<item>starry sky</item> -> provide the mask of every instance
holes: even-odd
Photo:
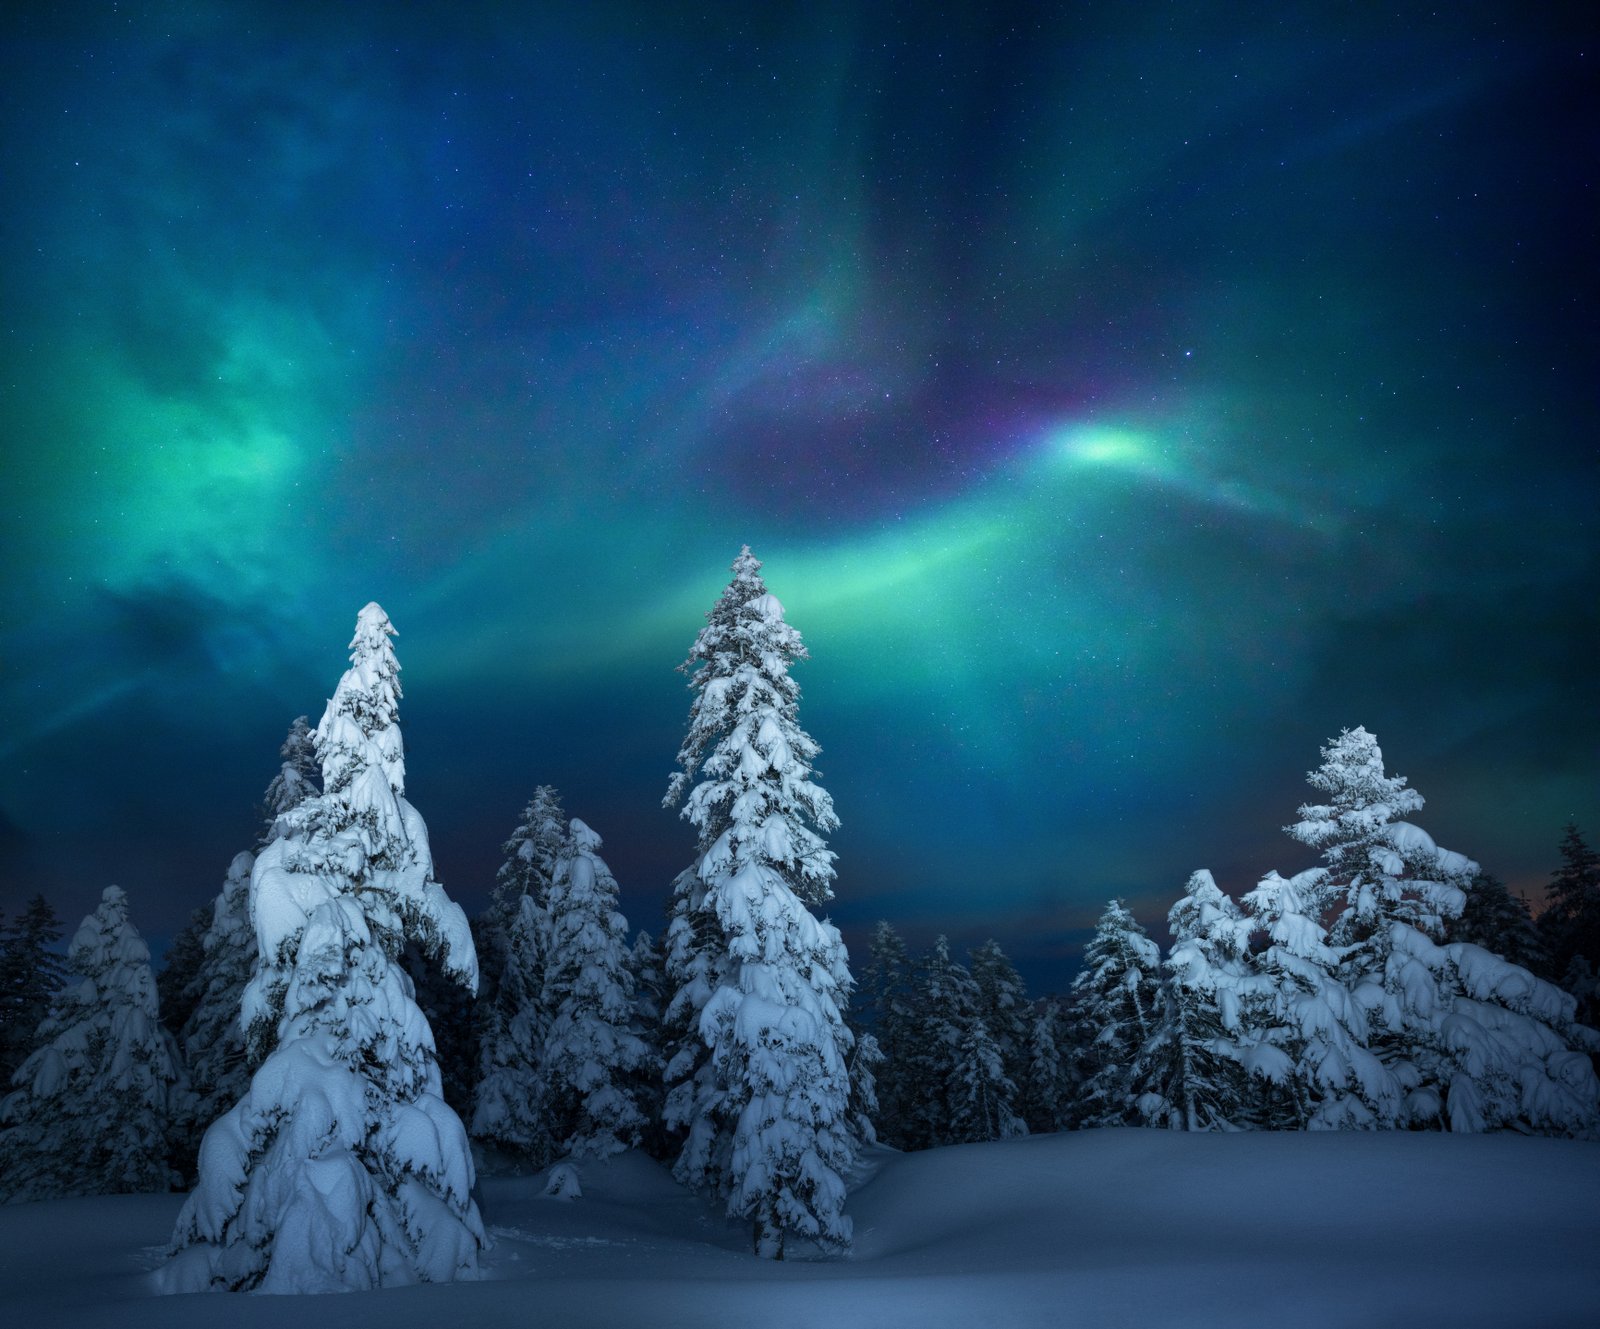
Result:
[[[694,836],[661,802],[688,709],[679,663],[745,542],[810,646],[800,711],[842,820],[834,918],[858,947],[878,916],[922,942],[998,937],[1038,990],[1062,985],[1104,900],[1119,894],[1154,925],[1198,866],[1235,894],[1313,860],[1283,834],[1328,737],[1362,723],[1428,800],[1423,825],[1535,896],[1568,818],[1600,832],[1597,525],[1597,32],[1561,5],[1028,4],[154,5],[8,5],[0,38],[0,910],[41,889],[73,921],[115,880],[157,949],[250,842],[288,720],[319,711],[338,680],[357,609],[377,598],[399,627],[410,796],[429,824],[440,878],[470,910],[485,903],[501,846],[534,785],[550,781],[603,836],[631,923],[653,929]]]

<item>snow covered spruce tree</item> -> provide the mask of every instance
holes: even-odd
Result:
[[[600,854],[601,838],[581,820],[573,818],[556,864],[549,899],[550,936],[545,966],[542,1007],[551,1014],[540,1067],[545,1107],[559,1150],[574,1158],[603,1158],[639,1144],[646,1122],[629,1082],[650,1059],[650,1050],[634,1030],[633,979],[628,965],[627,923],[617,908],[618,886]]]
[[[1084,1045],[1085,1073],[1073,1111],[1074,1123],[1081,1126],[1112,1126],[1138,1123],[1134,1088],[1142,1074],[1142,1056],[1155,1030],[1160,1013],[1159,950],[1121,900],[1112,900],[1098,921],[1095,935],[1086,948],[1083,967],[1073,981],[1071,992],[1072,1016]]]
[[[0,932],[0,1096],[9,1085],[13,1074],[34,1050],[39,1029],[66,980],[66,961],[52,948],[62,935],[62,925],[43,894],[34,896]]]
[[[1030,1025],[1027,1070],[1021,1088],[1021,1109],[1024,1122],[1031,1133],[1051,1133],[1065,1128],[1068,1123],[1068,1103],[1071,1087],[1068,1064],[1060,1045],[1062,1015],[1058,1002],[1047,999],[1035,1013]]]
[[[903,1138],[909,1148],[992,1141],[1026,1134],[1026,1127],[1017,1111],[1018,1087],[1006,1072],[1001,1050],[982,1015],[983,997],[969,969],[950,958],[948,939],[941,935],[919,963],[912,981],[915,1018],[906,1037],[904,1087],[909,1102],[903,1124]]]
[[[550,899],[556,868],[569,834],[558,791],[545,784],[536,788],[515,830],[507,840],[490,907],[480,919],[484,975],[479,1006],[479,1076],[471,1122],[472,1136],[527,1166],[544,1167],[555,1154],[545,1107],[541,1065],[551,1020],[544,993],[546,955],[550,944]]]
[[[1393,1125],[1399,1109],[1401,1085],[1368,1048],[1368,1015],[1340,978],[1341,949],[1331,946],[1320,920],[1327,910],[1330,890],[1324,870],[1311,869],[1287,880],[1273,870],[1243,899],[1254,929],[1265,934],[1266,944],[1254,958],[1256,981],[1246,999],[1244,1021],[1253,1063],[1261,1075],[1251,1124],[1268,1129],[1373,1129]]]
[[[1428,833],[1400,816],[1420,809],[1424,800],[1399,777],[1388,776],[1375,738],[1360,728],[1342,734],[1323,749],[1323,765],[1307,777],[1331,801],[1300,808],[1302,820],[1287,829],[1296,839],[1323,849],[1329,880],[1345,899],[1331,935],[1345,948],[1340,963],[1356,1003],[1371,1013],[1370,1046],[1404,1091],[1397,1125],[1470,1131],[1511,1127],[1527,1131],[1588,1136],[1600,1128],[1600,1089],[1585,1050],[1600,1047],[1600,1038],[1575,1023],[1572,997],[1521,968],[1470,943],[1439,944],[1465,904],[1464,888],[1479,871],[1477,863],[1437,846]]]
[[[996,941],[991,938],[969,953],[970,971],[977,990],[978,1012],[988,1029],[1000,1053],[1005,1074],[1018,1085],[1024,1082],[1028,1063],[1027,1050],[1029,1036],[1028,999],[1025,986],[1014,965]]]
[[[201,1150],[199,1182],[178,1219],[172,1259],[161,1274],[164,1289],[323,1292],[452,1279],[472,1274],[485,1236],[471,1195],[473,1168],[465,1130],[441,1098],[432,1038],[397,960],[408,938],[433,949],[466,987],[476,985],[476,959],[466,919],[434,880],[426,824],[404,797],[404,756],[398,721],[399,669],[389,639],[395,632],[381,607],[369,603],[359,614],[348,669],[325,711],[314,740],[322,760],[323,792],[281,816],[281,834],[262,850],[253,868],[249,898],[261,962],[243,1000],[247,1027],[257,1027],[278,1011],[276,1044],[252,1078],[248,1094],[207,1131]]]
[[[0,1197],[16,1200],[167,1190],[179,1180],[167,1163],[171,1097],[180,1075],[173,1041],[159,1021],[157,993],[148,949],[130,921],[124,891],[112,885],[72,937],[68,963],[81,980],[64,991],[38,1031],[40,1045],[13,1077],[14,1092],[0,1102]]]
[[[1218,888],[1209,870],[1193,872],[1182,896],[1167,914],[1173,943],[1163,964],[1166,976],[1162,1018],[1145,1056],[1151,1064],[1151,1088],[1138,1103],[1140,1112],[1150,1123],[1188,1131],[1235,1130],[1248,1126],[1250,1092],[1247,1081],[1251,1052],[1240,1011],[1252,985],[1246,951],[1250,927],[1232,900]]]
[[[726,1195],[729,1214],[752,1221],[755,1250],[764,1257],[781,1258],[790,1234],[838,1248],[850,1240],[843,1176],[854,1156],[848,1118],[850,1034],[841,1012],[852,982],[839,931],[807,910],[830,899],[834,856],[820,836],[838,825],[830,797],[810,776],[818,746],[798,724],[798,687],[788,670],[807,650],[760,576],[760,563],[745,546],[732,566],[733,575],[682,665],[694,693],[689,726],[665,802],[679,805],[698,832],[698,861],[675,887],[668,970],[679,985],[668,1016],[680,1018],[705,996],[697,1027],[709,1055],[700,1067],[673,1066],[678,1079],[668,1108],[688,1131],[674,1170],[682,1182]]]

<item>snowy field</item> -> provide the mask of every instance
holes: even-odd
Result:
[[[857,1241],[849,1258],[762,1263],[746,1253],[747,1234],[675,1184],[661,1167],[638,1153],[582,1168],[583,1197],[565,1202],[543,1196],[540,1179],[486,1179],[480,1206],[495,1241],[481,1282],[326,1297],[152,1296],[149,1275],[173,1226],[181,1196],[141,1196],[47,1202],[0,1207],[0,1322],[29,1329],[62,1326],[397,1329],[593,1326],[928,1329],[932,1326],[1273,1326],[1424,1327],[1600,1326],[1600,1145],[1507,1135],[1303,1134],[1196,1135],[1117,1129],[899,1154],[868,1154],[850,1201]]]

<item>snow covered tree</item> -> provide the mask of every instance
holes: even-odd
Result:
[[[395,632],[380,606],[369,603],[358,616],[350,660],[314,736],[322,763],[323,791],[280,817],[280,834],[259,853],[252,872],[250,899],[260,961],[244,1000],[247,1029],[278,1013],[276,1045],[253,1076],[247,1095],[207,1131],[200,1154],[200,1180],[177,1221],[173,1258],[160,1274],[165,1291],[209,1289],[320,1292],[453,1279],[473,1273],[485,1236],[472,1198],[473,1166],[464,1128],[443,1100],[431,1035],[397,961],[408,940],[419,940],[468,988],[476,987],[476,959],[466,919],[434,879],[426,826],[404,796],[404,754],[398,720],[399,668],[389,639]]]
[[[1247,1076],[1252,1057],[1241,1015],[1241,1004],[1249,997],[1252,978],[1247,959],[1249,926],[1232,900],[1217,887],[1209,870],[1193,872],[1182,896],[1167,914],[1173,941],[1163,966],[1166,976],[1162,1020],[1143,1059],[1152,1066],[1151,1090],[1139,1104],[1141,1113],[1154,1124],[1192,1131],[1243,1129],[1248,1123],[1250,1091]]]
[[[1002,1052],[981,1015],[976,1014],[965,1023],[956,1051],[953,1083],[948,1088],[950,1143],[974,1143],[1013,1138],[1028,1134],[1026,1125],[1016,1111],[1018,1089],[1006,1072]]]
[[[907,1022],[902,1043],[902,1059],[899,1083],[904,1097],[904,1110],[899,1122],[896,1143],[906,1149],[923,1149],[955,1142],[952,1096],[961,1080],[963,1047],[977,1018],[978,993],[968,970],[951,957],[948,939],[941,934],[918,962],[910,982],[912,1018]]]
[[[1258,1125],[1278,1129],[1373,1129],[1393,1125],[1400,1110],[1401,1084],[1368,1047],[1369,1029],[1366,1009],[1355,1000],[1340,975],[1343,950],[1331,945],[1320,920],[1327,910],[1332,890],[1325,870],[1312,869],[1286,880],[1273,870],[1243,900],[1256,929],[1265,934],[1267,945],[1254,958],[1258,980],[1246,1002],[1244,1022],[1254,1068],[1263,1078]]]
[[[1343,943],[1339,966],[1355,1005],[1369,1013],[1368,1045],[1399,1084],[1404,1096],[1394,1125],[1480,1131],[1505,1127],[1564,1134],[1592,1133],[1600,1092],[1584,1050],[1600,1041],[1574,1024],[1572,999],[1527,971],[1469,943],[1439,944],[1465,904],[1465,887],[1479,872],[1477,863],[1439,847],[1423,829],[1398,817],[1422,807],[1421,796],[1384,771],[1382,755],[1370,733],[1347,730],[1323,750],[1324,764],[1308,777],[1313,785],[1334,795],[1329,805],[1306,805],[1289,833],[1303,842],[1324,848],[1328,881],[1345,899],[1332,935]]]
[[[479,921],[485,975],[478,1006],[479,1071],[471,1123],[471,1135],[530,1167],[544,1167],[555,1151],[545,1108],[540,1068],[551,1018],[543,992],[550,928],[549,902],[556,866],[568,833],[559,793],[549,785],[537,787],[506,845],[491,905]]]
[[[1060,1047],[1059,1036],[1062,1020],[1059,1003],[1049,999],[1035,1012],[1029,1028],[1027,1071],[1021,1087],[1021,1108],[1024,1121],[1031,1133],[1051,1133],[1065,1128],[1069,1122],[1068,1101],[1071,1089],[1068,1065]]]
[[[1547,980],[1554,976],[1553,962],[1543,938],[1534,924],[1526,900],[1512,894],[1503,882],[1488,872],[1480,872],[1465,885],[1465,903],[1461,914],[1448,925],[1447,936],[1450,942],[1467,942],[1481,947]]]
[[[1575,824],[1568,823],[1560,847],[1561,863],[1546,889],[1546,905],[1537,923],[1552,958],[1553,970],[1579,1002],[1579,1017],[1589,1025],[1600,1024],[1600,996],[1595,979],[1600,972],[1600,853],[1590,847]]]
[[[627,923],[617,908],[618,886],[600,854],[601,838],[581,820],[573,818],[556,864],[549,899],[550,936],[544,974],[543,1005],[551,1017],[541,1062],[541,1077],[552,1133],[562,1151],[574,1158],[603,1158],[639,1144],[646,1117],[631,1092],[631,1080],[651,1058],[649,1049],[634,1029],[634,993],[626,943]]]
[[[0,1093],[11,1083],[11,1077],[35,1049],[38,1032],[66,980],[66,960],[53,949],[64,931],[51,905],[42,894],[33,896],[21,912],[0,930]]]
[[[1084,1032],[1086,1073],[1074,1109],[1074,1122],[1087,1126],[1109,1126],[1138,1123],[1134,1086],[1139,1076],[1141,1054],[1153,1035],[1159,1014],[1159,950],[1121,900],[1112,900],[1097,923],[1096,934],[1085,949],[1084,965],[1072,983],[1073,1022]]]
[[[168,1190],[178,1179],[167,1164],[170,1096],[179,1076],[172,1040],[159,1021],[157,994],[148,949],[130,921],[124,891],[108,886],[97,909],[82,922],[69,947],[69,963],[82,980],[65,990],[39,1030],[39,1046],[13,1077],[14,1092],[0,1102],[0,1196],[13,1200]]]
[[[817,745],[798,724],[798,688],[788,669],[808,653],[759,574],[760,564],[745,546],[732,566],[733,578],[709,614],[683,666],[694,694],[689,727],[666,798],[698,829],[698,857],[691,877],[679,877],[669,932],[669,974],[676,986],[668,1020],[682,1020],[700,1002],[698,1029],[709,1055],[699,1067],[674,1056],[668,1111],[687,1131],[675,1169],[680,1181],[725,1194],[730,1215],[751,1219],[757,1254],[780,1259],[790,1233],[836,1247],[849,1242],[842,1178],[854,1155],[848,1119],[850,1033],[841,1012],[852,982],[839,931],[807,910],[830,899],[834,856],[820,836],[838,825],[830,797],[811,777]]]
[[[250,1079],[242,1017],[243,995],[255,968],[256,942],[249,909],[250,879],[256,856],[247,851],[235,856],[212,908],[210,924],[202,939],[202,958],[192,985],[195,994],[190,1015],[179,1031],[195,1100],[195,1120],[202,1131],[244,1096]]]
[[[1006,1076],[1020,1085],[1026,1075],[1029,1023],[1027,1018],[1028,1000],[1025,986],[1015,967],[996,941],[991,938],[969,953],[970,971],[977,990],[978,1012],[999,1051]]]
[[[256,849],[260,849],[277,836],[277,824],[280,817],[321,792],[321,772],[307,715],[294,718],[280,750],[281,767],[267,788],[263,811],[264,824]]]

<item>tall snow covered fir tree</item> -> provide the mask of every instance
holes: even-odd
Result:
[[[733,575],[682,665],[694,693],[689,726],[664,803],[677,806],[698,831],[697,862],[675,885],[669,936],[669,978],[676,984],[668,1019],[683,1024],[699,1006],[696,1028],[706,1052],[700,1059],[681,1046],[667,1070],[673,1081],[668,1111],[686,1135],[674,1169],[680,1181],[726,1195],[729,1214],[751,1220],[757,1254],[780,1259],[790,1234],[839,1248],[850,1241],[843,1176],[855,1152],[848,1119],[850,1033],[841,1014],[852,982],[840,933],[806,909],[830,899],[834,856],[820,836],[838,825],[829,795],[810,777],[817,746],[798,724],[798,688],[788,669],[808,653],[760,575],[760,563],[745,546],[732,566]]]
[[[1553,1134],[1593,1135],[1600,1115],[1600,1089],[1585,1051],[1600,1048],[1600,1038],[1576,1024],[1573,998],[1524,969],[1467,942],[1440,944],[1465,905],[1465,888],[1479,872],[1477,863],[1437,846],[1425,830],[1401,818],[1423,807],[1421,795],[1387,772],[1374,736],[1359,728],[1344,732],[1323,749],[1323,764],[1307,777],[1312,786],[1330,795],[1329,803],[1303,806],[1290,835],[1323,851],[1328,884],[1344,898],[1331,936],[1341,946],[1340,969],[1356,1005],[1370,1013],[1370,1048],[1398,1083],[1402,1096],[1394,1125],[1472,1132],[1506,1127]]]
[[[254,1075],[247,1095],[207,1131],[200,1154],[200,1179],[178,1219],[172,1259],[159,1274],[165,1291],[233,1290],[328,1292],[471,1276],[485,1237],[471,1194],[473,1167],[465,1129],[443,1101],[430,1032],[397,961],[408,938],[432,950],[465,986],[476,988],[476,958],[465,917],[434,880],[426,826],[405,798],[403,744],[398,724],[399,670],[389,639],[395,632],[381,607],[369,603],[358,616],[350,660],[314,737],[322,764],[323,792],[281,815],[279,836],[261,850],[252,870],[250,901],[261,964],[243,999],[247,1028],[276,1017],[277,1043]]]
[[[560,1151],[574,1158],[603,1158],[639,1144],[646,1121],[632,1090],[632,1080],[653,1057],[635,1030],[633,977],[628,964],[627,923],[617,908],[618,886],[600,854],[601,838],[581,820],[573,818],[557,861],[549,899],[550,933],[544,975],[542,1007],[551,1015],[539,1069],[545,1110]]]
[[[11,1201],[166,1190],[178,1181],[167,1162],[172,1094],[180,1078],[173,1040],[160,1023],[156,987],[148,949],[130,921],[125,893],[114,885],[105,889],[99,907],[83,921],[69,945],[69,965],[80,981],[66,989],[38,1031],[39,1046],[13,1077],[14,1091],[0,1103],[0,1196]]]
[[[559,793],[549,785],[536,788],[515,830],[505,843],[491,903],[479,922],[484,972],[478,1007],[480,1064],[471,1123],[472,1136],[525,1166],[544,1167],[554,1155],[540,1069],[551,1018],[544,998],[544,977],[550,930],[550,894],[568,831]]]

